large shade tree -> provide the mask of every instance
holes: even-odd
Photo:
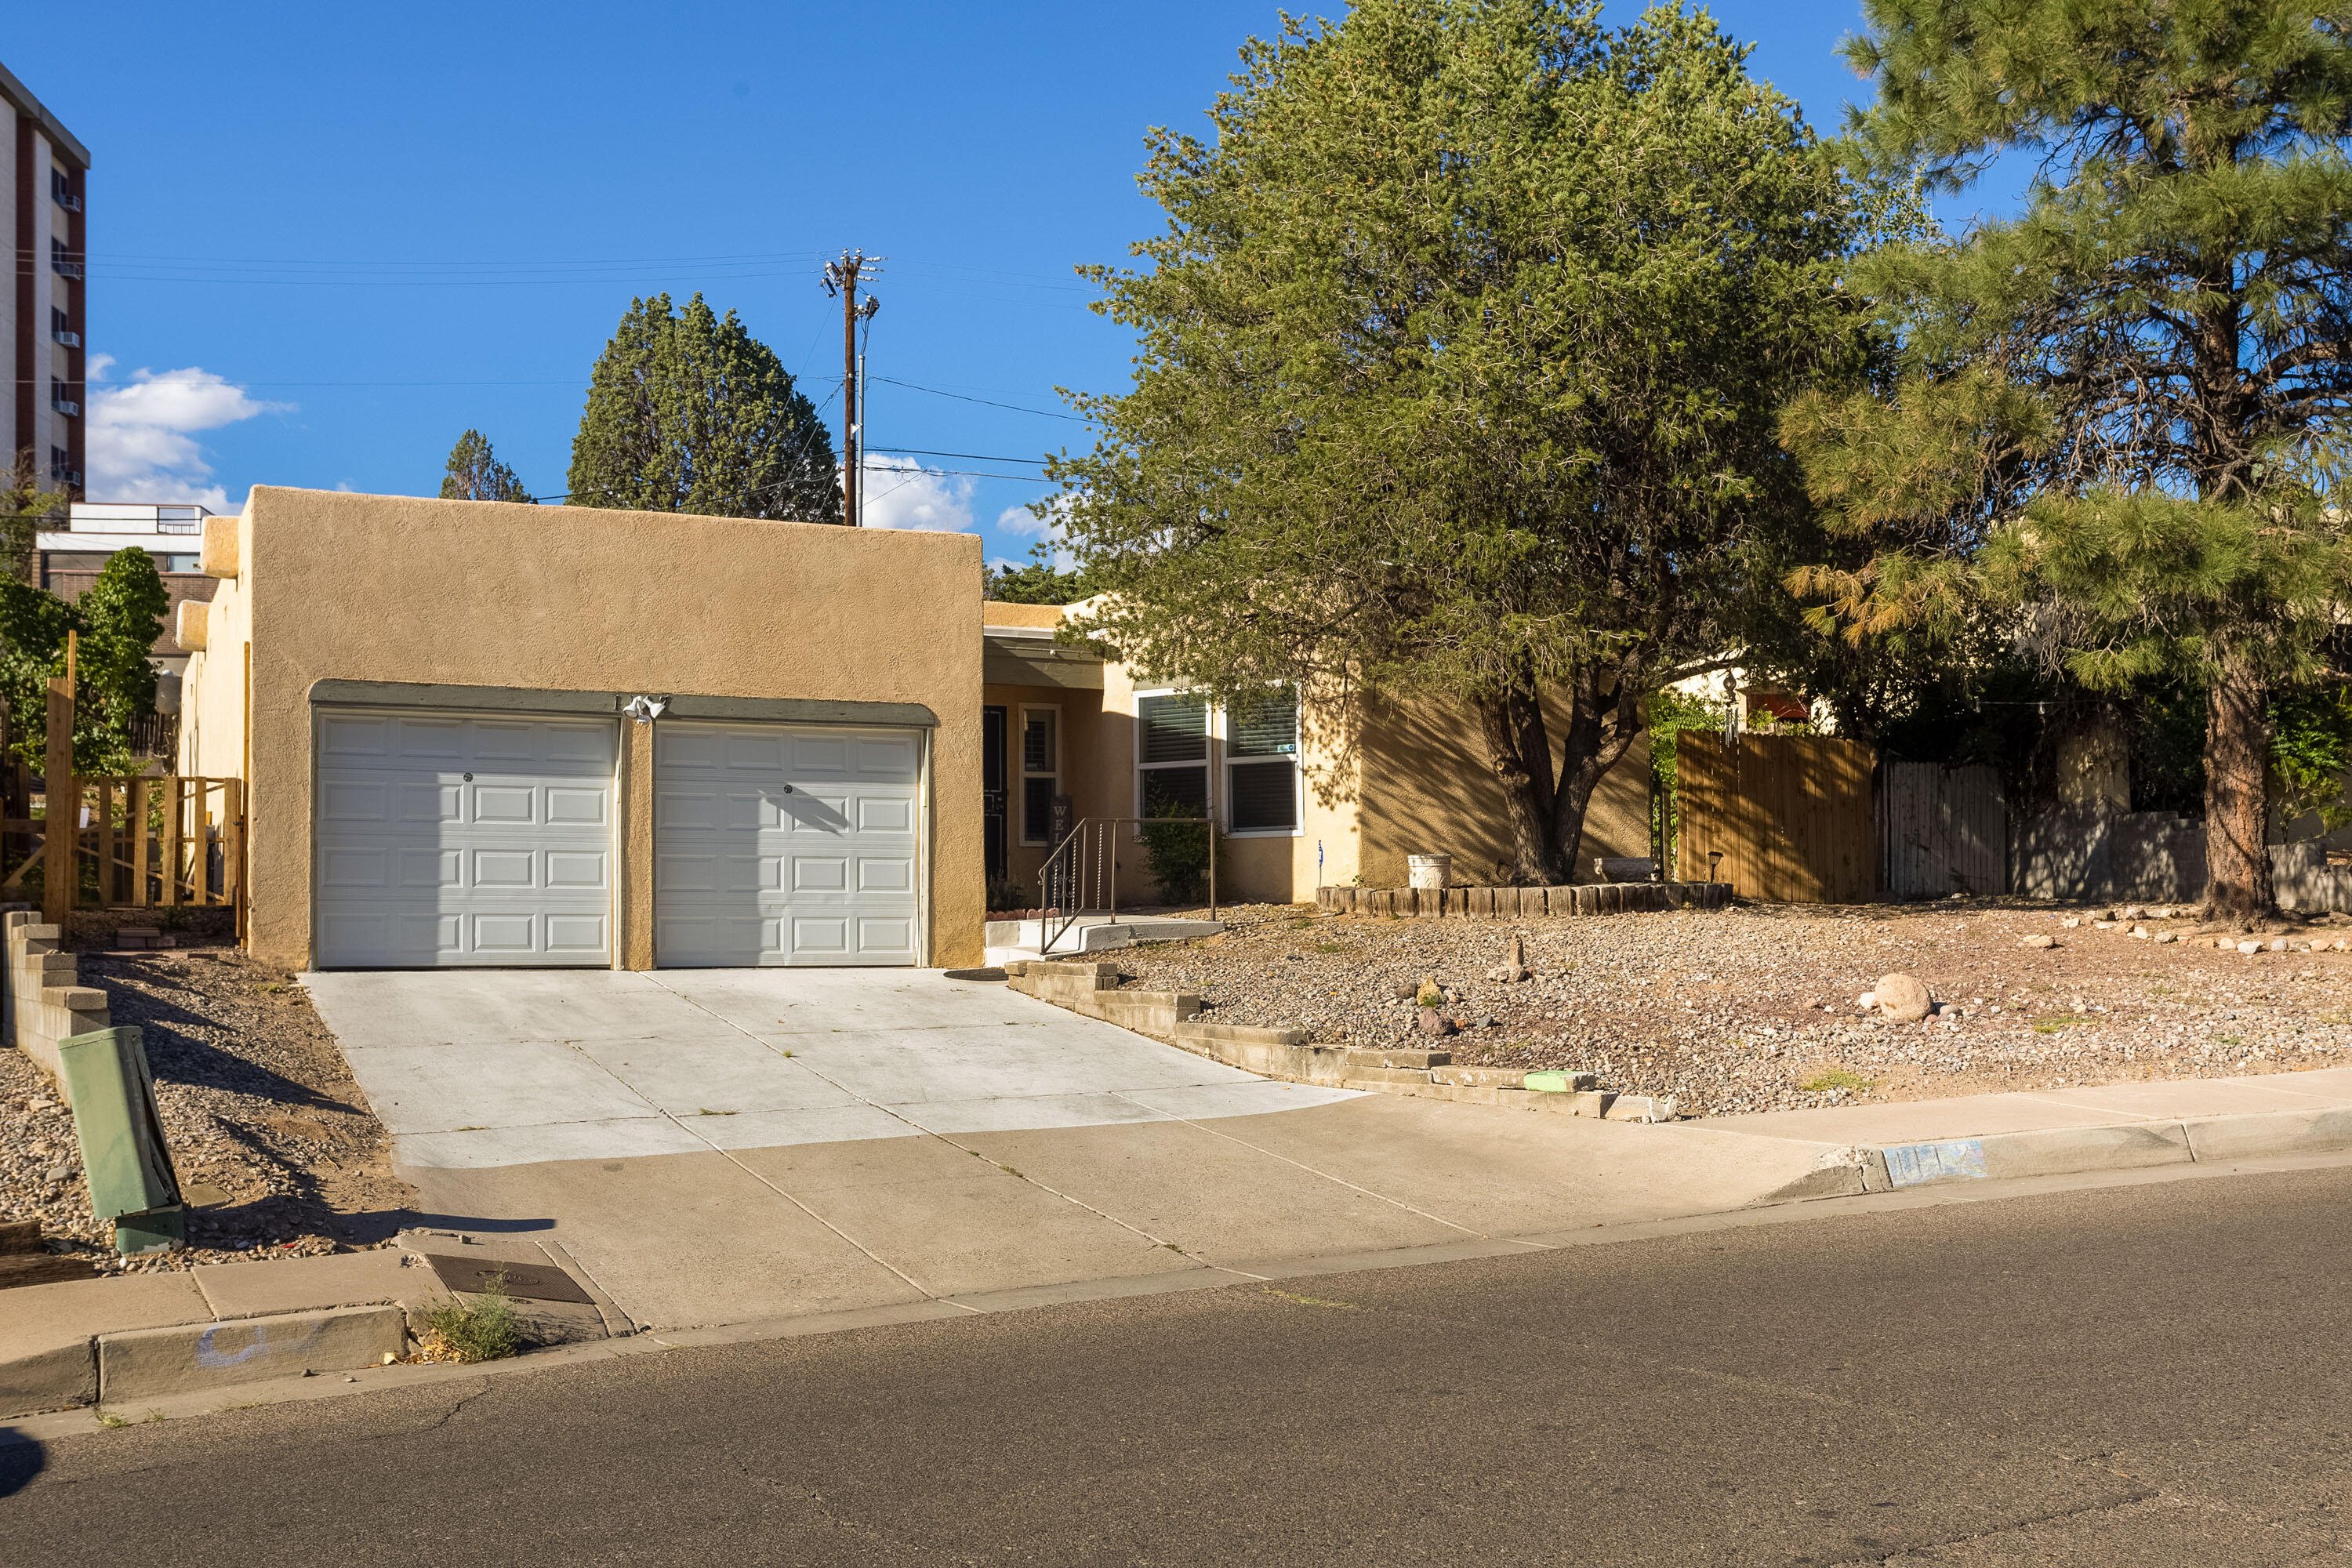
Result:
[[[666,294],[633,301],[594,368],[567,479],[570,505],[837,523],[842,520],[836,462],[830,436],[774,353],[750,334],[733,310],[719,318],[698,293],[678,311]]]
[[[91,584],[73,602],[15,578],[0,578],[0,690],[10,709],[9,746],[15,755],[37,773],[46,763],[47,681],[66,674],[68,633],[77,637],[73,764],[78,774],[127,773],[132,762],[131,727],[134,718],[153,711],[158,679],[152,656],[170,599],[152,554],[135,548],[115,552]]]
[[[1211,110],[1214,140],[1156,131],[1141,184],[1169,218],[1133,269],[1095,269],[1109,316],[1136,329],[1141,346],[1130,391],[1073,400],[1103,431],[1094,450],[1055,463],[1065,542],[1100,601],[1073,635],[1098,637],[1148,671],[1234,703],[1288,683],[1341,752],[1370,705],[1404,701],[1466,711],[1475,721],[1472,758],[1502,789],[1518,881],[1565,881],[1594,784],[1642,734],[1654,689],[1736,656],[1773,613],[1790,537],[1811,515],[1793,465],[1777,447],[1777,409],[1813,374],[1853,359],[1857,337],[1834,278],[1864,211],[1788,100],[1744,71],[1745,50],[1703,16],[1654,9],[1622,31],[1601,26],[1598,5],[1564,0],[1362,0],[1336,26],[1295,22],[1243,49],[1243,68]]]
[[[2293,0],[1865,0],[1868,32],[1849,47],[1854,65],[1877,81],[1878,102],[1858,123],[1858,142],[1884,170],[1922,165],[1937,185],[1961,190],[1988,161],[2006,154],[2033,173],[2020,213],[1944,240],[1887,246],[1860,262],[1853,278],[1901,347],[1898,376],[1874,394],[1801,401],[1787,425],[1833,530],[1867,547],[1864,563],[1801,573],[1794,582],[1852,637],[1962,627],[1988,614],[2006,616],[2085,683],[2118,689],[2154,679],[2201,685],[2206,695],[2207,901],[2218,914],[2244,921],[2273,905],[2264,837],[2271,700],[2333,674],[2328,647],[2345,624],[2347,542],[2336,461],[2352,395],[2352,170],[2344,153],[2352,121],[2352,6]]]

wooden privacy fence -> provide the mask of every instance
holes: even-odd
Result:
[[[62,910],[51,907],[48,865],[51,820],[72,821],[73,867],[65,880],[68,908],[241,907],[244,823],[242,782],[233,778],[164,775],[77,778],[64,790],[48,793],[40,816],[5,821],[7,874],[0,879],[0,891],[12,892],[27,885],[42,888],[45,917],[54,920]]]
[[[1685,730],[1677,737],[1678,875],[1684,882],[1726,881],[1743,898],[1769,901],[1866,902],[1877,893],[1879,853],[1873,807],[1874,751],[1863,743],[1832,737],[1745,734],[1729,738]]]
[[[1945,897],[1955,892],[1998,894],[2008,889],[2008,824],[1999,770],[1981,764],[1948,769],[1936,763],[1887,762],[1881,766],[1878,787],[1881,884],[1885,896],[1895,899]]]

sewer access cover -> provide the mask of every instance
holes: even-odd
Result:
[[[498,1259],[464,1258],[442,1255],[424,1255],[425,1262],[446,1289],[477,1294],[491,1288],[492,1279],[500,1279],[508,1295],[532,1300],[593,1304],[593,1298],[566,1272],[551,1265],[534,1265]]]

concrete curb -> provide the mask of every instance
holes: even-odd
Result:
[[[1750,1207],[1987,1180],[2008,1180],[2352,1152],[2352,1108],[2322,1108],[2228,1115],[2157,1119],[2068,1128],[2003,1131],[1914,1143],[1849,1147],[1823,1146],[1822,1163],[1813,1172],[1746,1205]],[[1751,1136],[1740,1128],[1717,1129]]]

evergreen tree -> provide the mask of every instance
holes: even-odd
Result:
[[[1593,786],[1644,732],[1653,691],[1738,656],[1773,615],[1795,617],[1777,583],[1812,511],[1776,437],[1779,407],[1822,365],[1859,353],[1852,307],[1836,291],[1838,265],[1867,215],[1785,98],[1747,76],[1744,49],[1705,17],[1661,8],[1611,32],[1587,0],[1362,0],[1336,26],[1297,22],[1243,50],[1244,70],[1212,109],[1214,140],[1155,132],[1143,186],[1170,218],[1135,271],[1096,270],[1109,314],[1139,333],[1136,381],[1126,395],[1075,400],[1106,432],[1095,449],[1049,469],[1066,483],[1066,543],[1102,603],[1083,626],[1144,669],[1232,702],[1288,682],[1334,750],[1345,750],[1369,701],[1412,699],[1475,718],[1474,758],[1501,788],[1518,881],[1566,881]]]
[[[2185,680],[2206,691],[2207,902],[2217,915],[2248,921],[2273,907],[2265,837],[2270,697],[2320,676],[2345,609],[2349,543],[2334,461],[2352,405],[2352,167],[2344,155],[2352,121],[2352,10],[2306,0],[2216,0],[2195,5],[2112,0],[1864,0],[1869,30],[1848,49],[1880,97],[1857,125],[1859,146],[1883,173],[1920,166],[1935,186],[1958,190],[1993,156],[2030,157],[2035,174],[2017,219],[1982,222],[1960,237],[1887,246],[1855,266],[1855,291],[1874,300],[1901,355],[1899,378],[1876,393],[1800,401],[1786,426],[1832,528],[1872,547],[1866,563],[1793,577],[1853,637],[1910,627],[1955,631],[1987,610],[2008,615],[2085,684],[2120,690],[2154,677]]]
[[[535,498],[530,494],[512,468],[496,459],[490,442],[478,431],[468,427],[453,447],[439,492],[440,499],[535,503]]]
[[[1066,605],[1089,596],[1081,574],[1057,571],[1050,563],[1038,562],[1024,565],[1006,565],[983,571],[983,599],[996,602]]]
[[[751,336],[733,311],[719,319],[698,292],[679,313],[666,294],[634,301],[594,368],[569,474],[569,505],[838,523],[842,517],[836,459],[829,434],[772,350]]]

